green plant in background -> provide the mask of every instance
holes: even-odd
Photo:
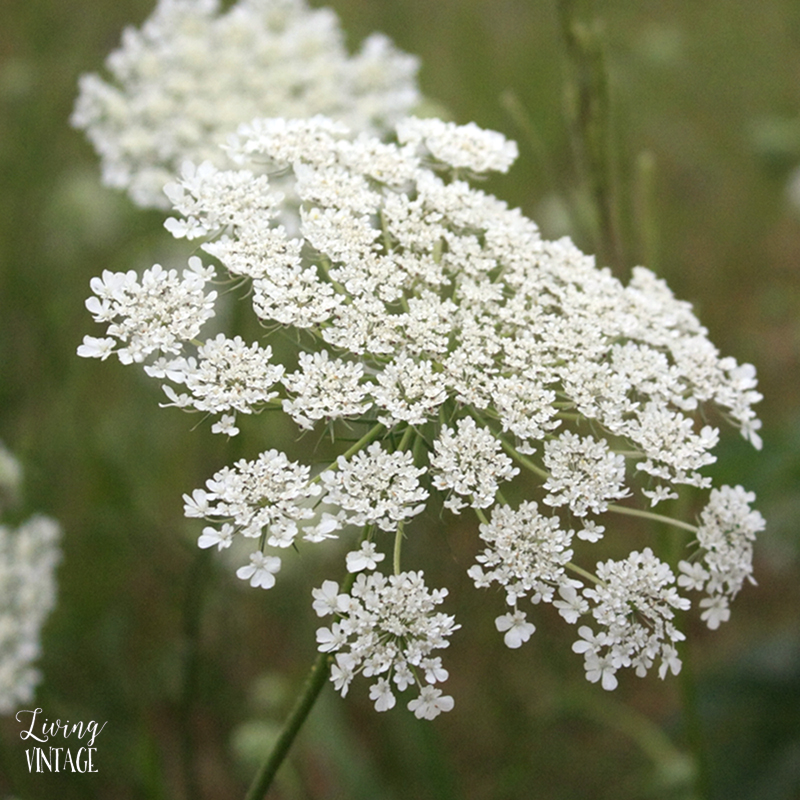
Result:
[[[207,34],[228,54],[230,29],[215,19],[216,5],[198,4],[202,25],[189,14],[191,3],[163,3],[142,37],[128,33],[124,55],[111,56],[123,91],[85,79],[76,115],[106,159],[106,180],[129,189],[144,204],[157,202],[137,188],[140,176],[152,187],[184,156],[198,161],[227,133],[226,146],[210,161],[184,164],[179,179],[164,188],[178,215],[166,222],[174,237],[200,241],[200,249],[223,265],[221,273],[194,255],[183,272],[158,266],[136,273],[105,271],[86,304],[106,336],[85,338],[79,355],[145,364],[145,372],[163,382],[168,404],[217,417],[212,432],[238,436],[239,416],[281,409],[301,430],[330,434],[336,458],[326,466],[295,461],[275,448],[238,461],[186,496],[185,515],[213,523],[203,529],[198,545],[232,552],[238,576],[255,587],[272,588],[288,551],[351,535],[343,583],[328,579],[313,591],[313,610],[334,620],[316,632],[321,657],[249,797],[262,796],[329,674],[343,696],[356,674],[371,678],[370,696],[379,712],[396,705],[396,693],[410,688],[417,694],[406,705],[417,717],[431,719],[454,706],[436,685],[449,677],[437,650],[462,626],[440,610],[448,591],[427,589],[422,571],[404,567],[403,544],[426,527],[415,519],[428,507],[444,517],[472,508],[482,549],[468,575],[478,589],[496,584],[505,593],[506,610],[494,622],[509,648],[528,642],[535,629],[521,602],[551,603],[567,623],[579,626],[572,650],[583,655],[586,677],[609,691],[617,686],[617,672],[628,667],[643,677],[652,667],[663,677],[681,670],[677,613],[690,607],[681,590],[702,592],[701,617],[712,630],[730,617],[729,601],[752,578],[752,544],[764,521],[741,486],[713,488],[702,470],[715,460],[716,413],[759,448],[754,368],[720,356],[688,305],[645,268],[637,268],[626,287],[565,240],[542,240],[535,224],[467,181],[492,170],[507,171],[517,147],[499,134],[474,126],[408,118],[388,128],[382,111],[384,140],[324,118],[288,119],[279,101],[258,109],[254,121],[213,114],[217,96],[236,109],[236,91],[250,98],[251,88],[230,87],[215,61],[213,80],[196,80]],[[590,81],[602,72],[594,58],[586,85],[577,93],[576,141],[584,144],[598,237],[619,255],[605,157],[603,115],[591,115],[606,94]],[[270,346],[219,333],[202,341],[224,286],[226,295],[244,288],[282,361]],[[623,557],[601,560],[610,514],[664,523],[674,534],[662,553],[655,540]],[[182,152],[170,90],[210,85],[201,110],[214,126],[186,114],[192,132]],[[682,486],[711,491],[697,525],[673,513],[651,510],[678,498]],[[242,3],[218,20],[266,12],[269,3]],[[339,108],[362,100],[346,93]],[[280,3],[280,15],[302,4]]]

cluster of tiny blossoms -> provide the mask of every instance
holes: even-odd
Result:
[[[33,664],[40,655],[40,636],[42,625],[55,604],[56,588],[55,571],[61,557],[59,545],[60,531],[56,521],[37,514],[14,529],[0,524],[0,714],[7,714],[32,699],[41,675]],[[0,442],[0,494],[3,498],[14,495],[21,478],[21,470],[14,456]]]
[[[93,73],[81,77],[79,97],[72,118],[73,125],[85,130],[102,161],[103,179],[108,186],[126,190],[137,205],[169,209],[163,188],[185,160],[221,162],[219,146],[238,125],[255,117],[276,115],[302,117],[321,113],[342,120],[356,130],[380,131],[407,113],[420,99],[415,79],[417,59],[397,50],[387,38],[376,33],[365,40],[358,54],[349,55],[337,17],[331,9],[311,9],[304,0],[240,0],[224,11],[219,0],[161,0],[140,29],[126,28],[120,48],[109,54],[106,65],[111,81]]]
[[[764,522],[742,487],[713,488],[703,469],[714,461],[718,430],[711,421],[727,420],[759,448],[755,369],[719,355],[688,303],[679,301],[653,273],[640,266],[625,286],[567,240],[543,241],[533,221],[467,182],[472,175],[510,168],[517,147],[497,133],[435,120],[407,118],[395,127],[396,144],[348,132],[341,123],[318,117],[304,120],[258,119],[242,126],[227,147],[228,164],[188,164],[167,192],[178,214],[166,224],[175,237],[193,240],[218,266],[193,261],[183,277],[160,270],[137,280],[108,273],[94,282],[88,310],[108,328],[102,338],[86,336],[80,355],[146,362],[147,373],[162,380],[169,404],[219,418],[213,429],[235,436],[238,415],[280,408],[303,430],[347,432],[348,447],[331,465],[305,465],[273,450],[225,468],[186,498],[186,515],[207,520],[199,546],[223,549],[250,541],[249,560],[236,573],[255,586],[272,587],[288,547],[351,535],[360,538],[348,554],[349,589],[329,580],[314,592],[316,612],[335,619],[317,633],[320,649],[335,655],[332,679],[344,695],[356,673],[375,679],[369,692],[379,711],[395,705],[395,690],[420,689],[408,707],[428,719],[453,705],[435,686],[448,675],[431,651],[445,646],[458,625],[435,609],[447,592],[425,588],[422,573],[402,570],[402,544],[428,505],[438,514],[475,512],[481,548],[468,572],[477,587],[500,587],[506,605],[495,623],[509,648],[520,647],[535,631],[523,602],[549,603],[578,633],[572,650],[583,655],[587,679],[613,689],[620,669],[679,671],[677,614],[690,606],[680,589],[701,592],[702,617],[712,628],[728,617],[728,603],[752,576],[752,541]],[[217,298],[211,280],[249,283],[248,301],[266,329],[293,328],[300,344],[292,366],[274,363],[269,346],[225,337],[198,340]],[[617,561],[597,557],[611,514],[635,515],[671,524],[692,548],[676,573],[647,546]],[[710,495],[697,523],[674,519],[655,509],[687,486]],[[511,481],[534,496],[514,508],[503,495]],[[284,200],[271,183],[273,173],[292,189]],[[293,204],[296,228],[282,225],[286,204]],[[138,288],[157,280],[164,286],[158,296]]]

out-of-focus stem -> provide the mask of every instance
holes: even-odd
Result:
[[[587,24],[578,19],[577,0],[557,0],[556,6],[565,46],[568,74],[565,84],[566,115],[579,179],[585,187],[592,206],[592,225],[597,253],[602,262],[620,270],[624,262],[614,187],[614,164],[611,152],[611,121],[608,76],[599,22]]]
[[[646,150],[639,153],[636,161],[635,184],[634,189],[635,223],[639,233],[639,244],[642,261],[651,270],[658,272],[658,227],[655,207],[656,187],[656,163],[654,155],[651,151]]]
[[[197,750],[192,719],[193,703],[197,693],[199,662],[199,650],[200,630],[204,596],[208,581],[209,573],[208,552],[197,550],[187,585],[183,617],[185,645],[183,664],[183,683],[178,711],[181,733],[181,747],[186,797],[190,800],[197,800],[200,796],[200,789],[194,763]]]

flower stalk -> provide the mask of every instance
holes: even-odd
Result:
[[[246,795],[244,800],[263,800],[270,788],[278,770],[286,758],[297,736],[323,688],[328,678],[331,658],[328,653],[320,652],[306,678],[305,683],[292,708],[269,755],[255,777]]]

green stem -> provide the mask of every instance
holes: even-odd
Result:
[[[595,584],[600,585],[604,585],[603,581],[602,581],[594,575],[586,570],[571,562],[569,562],[564,565],[575,573],[580,575]]]
[[[208,551],[198,550],[194,558],[187,586],[183,616],[185,647],[183,662],[183,682],[178,710],[181,733],[181,747],[187,799],[194,800],[202,795],[194,764],[197,751],[195,729],[192,719],[193,703],[197,695],[200,662],[200,632],[203,606],[208,582],[210,561]]]
[[[385,429],[383,423],[378,423],[359,440],[359,441],[354,444],[342,455],[346,459],[350,457],[360,450],[374,439]]]
[[[662,729],[645,715],[626,704],[595,693],[589,694],[580,691],[561,700],[565,711],[579,714],[594,721],[600,726],[614,728],[629,737],[653,763],[660,775],[670,777],[674,785],[685,789],[692,776],[692,765],[686,753],[679,749]]]
[[[385,428],[382,423],[377,423],[360,439],[349,448],[341,457],[347,459],[359,451],[379,435]],[[315,483],[319,481],[321,473],[311,479],[310,483]],[[326,469],[328,470],[332,469],[336,466],[337,462],[333,461]]]
[[[408,448],[409,442],[416,432],[410,424],[405,430],[401,439],[398,449],[400,451],[404,451]]]
[[[295,739],[323,688],[329,675],[329,669],[332,658],[329,653],[321,652],[317,657],[308,675],[304,686],[283,726],[276,742],[262,767],[255,777],[244,800],[262,800],[270,788],[276,774],[286,757]],[[342,594],[348,594],[352,588],[356,578],[356,573],[347,573],[341,588]],[[367,539],[371,526],[365,526],[359,540],[359,545]]]
[[[327,278],[331,285],[338,294],[347,296],[348,294],[344,287],[332,278],[331,277],[329,272],[331,264],[329,259],[325,256],[322,256],[317,265],[322,269],[325,276]]]
[[[659,522],[686,530],[697,534],[697,527],[685,522],[668,517],[657,513],[630,507],[612,504],[608,506],[608,511],[625,515],[637,517]]]
[[[262,800],[269,790],[277,771],[285,759],[294,741],[328,678],[330,659],[329,653],[320,653],[308,675],[304,687],[282,729],[276,743],[263,766],[254,779],[244,800]]]
[[[545,479],[549,477],[549,473],[537,465],[525,456],[519,453],[515,447],[502,437],[498,435],[498,439],[504,449],[510,456],[535,474]]]
[[[658,273],[658,229],[656,207],[657,190],[656,185],[656,164],[654,154],[649,151],[643,151],[638,154],[636,163],[635,206],[636,213],[635,220],[636,228],[639,232],[641,260],[652,270]]]
[[[531,115],[513,90],[507,89],[500,96],[500,102],[513,121],[524,133],[535,154],[540,167],[545,176],[545,185],[551,191],[557,189],[561,182],[552,166],[553,160],[550,152],[543,139],[539,134]]]
[[[402,542],[404,537],[403,523],[399,522],[395,537],[393,556],[393,570],[395,575],[399,575],[401,571],[400,567],[401,561]]]

